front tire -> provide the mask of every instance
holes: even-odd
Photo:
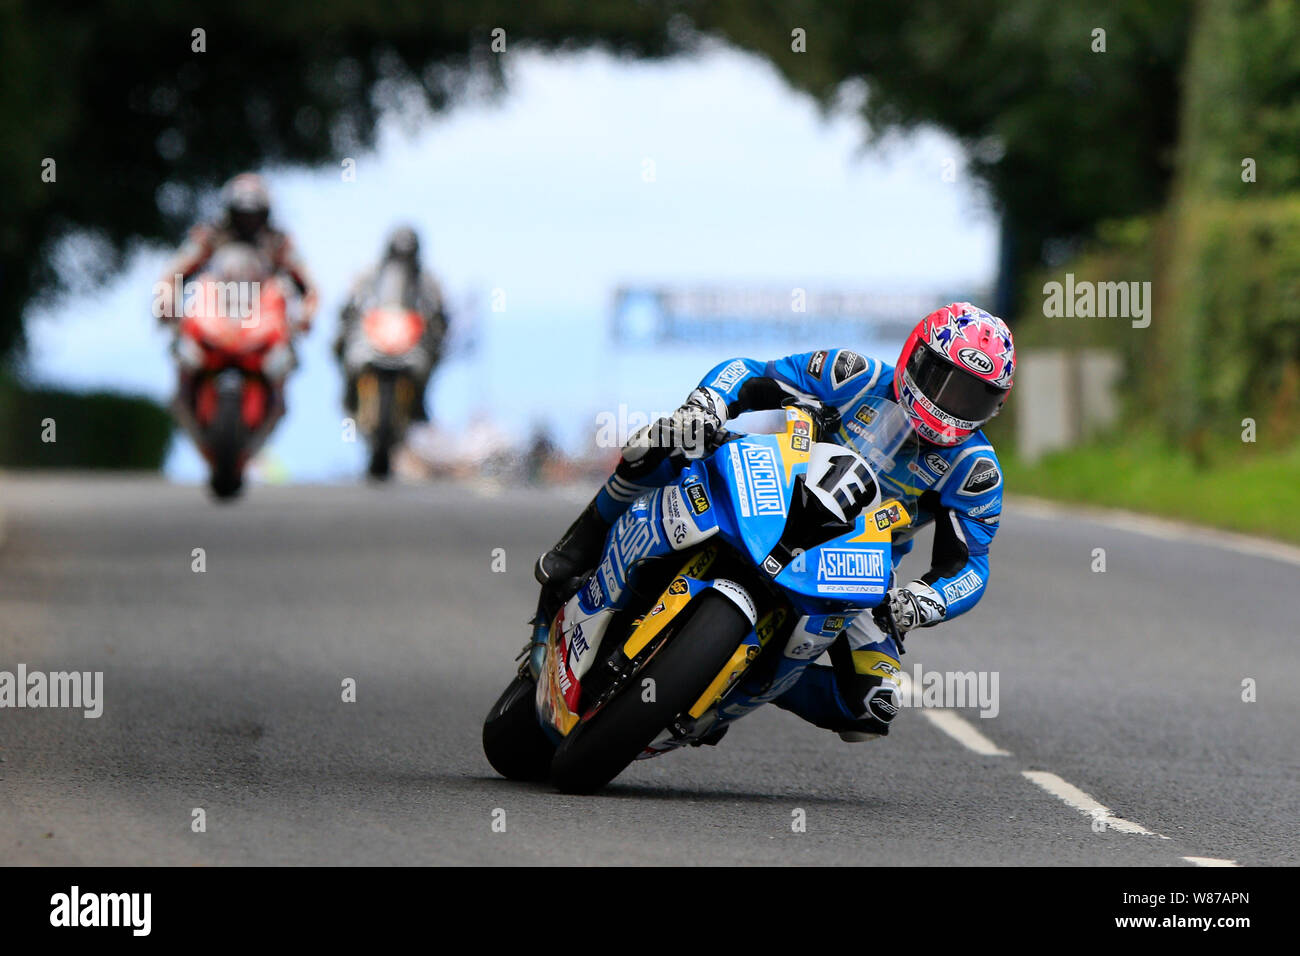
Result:
[[[384,480],[389,477],[391,466],[391,451],[396,442],[396,381],[392,373],[379,376],[378,386],[379,390],[378,400],[377,423],[372,443],[372,452],[368,470],[371,477],[378,480]]]
[[[551,765],[551,783],[564,793],[593,793],[620,774],[671,721],[694,704],[752,628],[748,620],[730,600],[715,592],[707,592],[696,598],[688,620],[610,702],[589,720],[575,727],[557,750]],[[647,678],[653,680],[654,700],[644,701],[643,692]]]
[[[240,458],[243,446],[241,395],[241,390],[226,388],[218,393],[218,407],[214,418],[210,442],[211,456],[210,488],[218,500],[227,501],[237,497],[242,490],[243,478]]]
[[[530,676],[518,675],[505,690],[485,719],[482,735],[484,753],[494,769],[509,780],[540,781],[547,779],[555,747],[542,729],[538,720],[535,701],[537,684]]]
[[[373,479],[380,481],[388,479],[391,472],[391,457],[389,447],[385,445],[376,445],[372,451],[368,465],[368,475]]]

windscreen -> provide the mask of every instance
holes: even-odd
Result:
[[[877,397],[866,397],[853,406],[843,417],[842,434],[847,439],[844,443],[856,449],[878,473],[891,472],[900,464],[906,464],[902,459],[915,457],[915,448],[907,442],[913,431],[910,419],[902,408],[888,399]]]
[[[374,294],[376,304],[380,306],[398,307],[410,309],[415,308],[417,287],[415,277],[407,265],[393,260],[384,264],[376,278]]]
[[[250,244],[233,242],[222,246],[214,253],[206,271],[210,278],[224,282],[253,282],[266,278],[270,271],[258,250]]]

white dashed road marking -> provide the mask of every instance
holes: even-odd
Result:
[[[1103,820],[1107,829],[1111,829],[1126,833],[1167,838],[1148,830],[1137,823],[1119,817],[1093,797],[1054,774],[1043,771],[1023,771],[1022,775],[1065,803],[1094,818]]]
[[[1009,756],[1010,752],[1000,747],[954,710],[930,707],[917,708],[921,714],[942,731],[972,751],[983,756]],[[915,700],[919,695],[914,692],[914,683],[906,673],[900,673],[899,678],[900,689],[905,700]]]
[[[1022,771],[1022,776],[1070,806],[1095,820],[1101,820],[1107,830],[1168,840],[1166,836],[1151,831],[1137,823],[1121,817],[1087,793],[1053,773],[1042,771]],[[916,709],[935,726],[970,750],[982,756],[1011,756],[1010,752],[999,746],[953,709],[929,707]],[[1200,867],[1237,867],[1241,865],[1233,860],[1196,856],[1182,856],[1183,860]],[[905,673],[899,675],[900,688],[905,700],[915,699],[911,679]]]
[[[1010,752],[997,746],[994,742],[979,731],[967,720],[952,710],[930,708],[921,710],[922,714],[941,730],[974,752],[984,756],[1009,756]]]

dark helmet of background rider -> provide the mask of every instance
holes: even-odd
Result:
[[[385,259],[401,259],[413,263],[418,259],[420,247],[418,235],[412,227],[403,225],[396,228],[391,232],[386,243],[385,254]]]
[[[233,178],[223,187],[222,200],[227,223],[241,239],[252,239],[268,225],[270,209],[270,198],[268,189],[260,176],[250,173],[244,173]]]

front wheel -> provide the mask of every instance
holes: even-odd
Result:
[[[685,623],[613,699],[587,721],[575,727],[557,750],[551,765],[551,783],[565,793],[590,793],[600,789],[625,769],[662,730],[696,701],[729,660],[751,628],[749,621],[729,599],[715,592],[707,592],[696,598]]]
[[[218,402],[209,440],[211,461],[210,486],[215,497],[222,501],[228,501],[238,496],[242,488],[243,481],[242,466],[243,442],[241,389],[221,386],[228,383],[218,383]]]
[[[540,781],[547,778],[555,747],[543,731],[538,720],[535,703],[537,684],[530,676],[520,674],[504,691],[485,719],[482,735],[484,753],[492,767],[503,776],[511,780]]]
[[[367,472],[370,477],[377,480],[385,480],[390,476],[391,468],[391,454],[389,446],[385,444],[378,444],[372,449],[368,464]]]
[[[391,452],[397,441],[397,421],[398,415],[396,395],[396,381],[394,375],[386,374],[378,377],[378,396],[375,428],[371,443],[372,448],[368,471],[372,478],[382,480],[389,477],[391,465]]]

